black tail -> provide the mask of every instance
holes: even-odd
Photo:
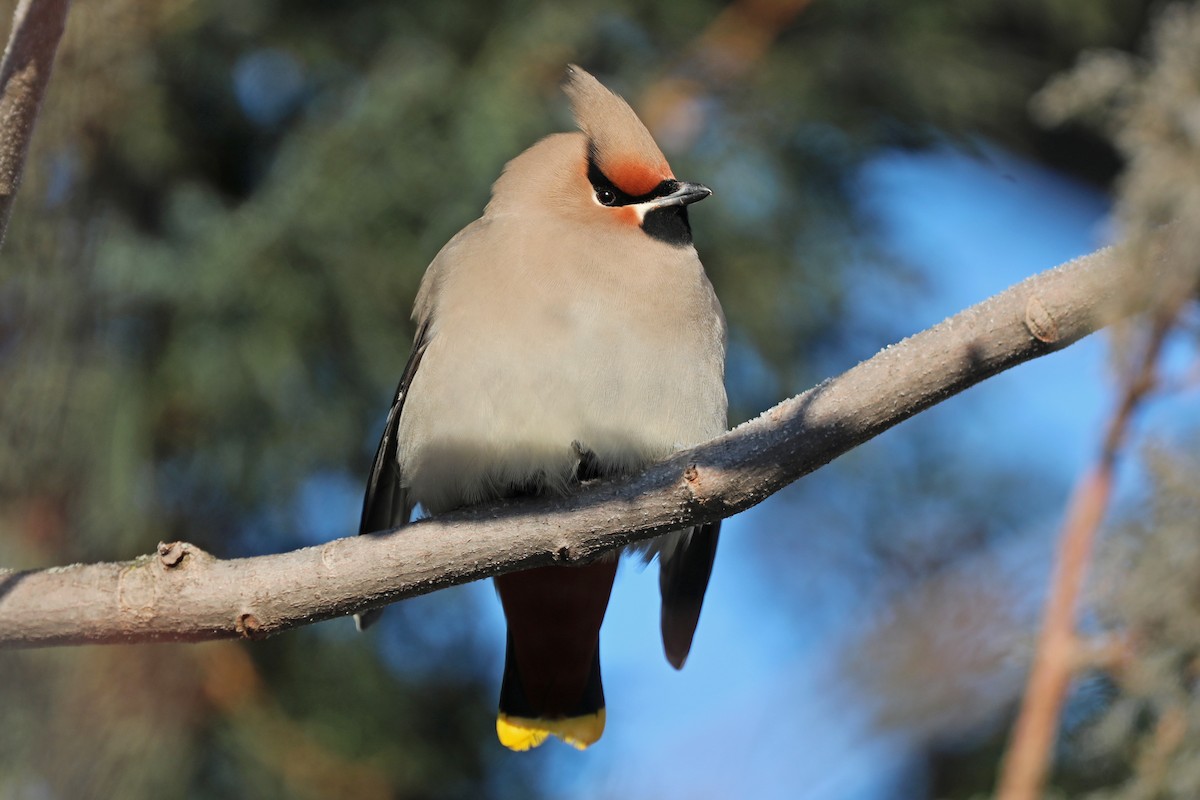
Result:
[[[713,566],[719,536],[720,522],[695,527],[669,558],[662,559],[660,565],[660,590],[662,601],[661,630],[665,653],[669,662],[677,669],[681,669],[689,653]]]

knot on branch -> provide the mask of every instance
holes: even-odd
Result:
[[[235,624],[235,630],[240,637],[246,639],[252,639],[259,638],[262,633],[262,624],[254,614],[248,612],[244,612],[237,617]]]
[[[1032,335],[1038,340],[1045,343],[1052,344],[1058,341],[1060,336],[1057,322],[1037,295],[1031,295],[1026,304],[1025,315],[1025,324]]]
[[[555,563],[570,566],[577,566],[589,563],[593,556],[586,547],[581,547],[576,543],[568,541],[563,541],[554,549],[553,554]]]
[[[683,473],[684,483],[693,501],[703,504],[711,500],[711,493],[705,483],[706,472],[697,465],[693,463],[687,466]]]
[[[188,566],[194,562],[211,561],[213,557],[191,543],[179,541],[159,542],[156,549],[156,556],[159,563],[166,571],[178,570]]]
[[[171,569],[181,565],[188,551],[188,544],[176,541],[171,543],[159,542],[157,548],[157,552],[159,561],[166,569]]]

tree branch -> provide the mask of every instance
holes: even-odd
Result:
[[[1107,424],[1097,462],[1077,480],[1062,526],[1035,656],[1020,710],[1004,761],[997,796],[998,800],[1035,800],[1043,795],[1052,762],[1052,753],[1071,680],[1083,663],[1079,657],[1082,646],[1076,627],[1076,615],[1093,546],[1111,502],[1118,460],[1137,409],[1157,384],[1158,365],[1167,339],[1186,300],[1193,295],[1186,285],[1173,294],[1154,320],[1147,344],[1132,373],[1125,378],[1118,405]]]
[[[58,44],[63,33],[70,4],[69,0],[20,0],[14,12],[13,28],[0,65],[0,244],[3,243],[16,194],[20,184],[35,123],[50,76]]]
[[[0,647],[151,641],[192,641],[236,637],[254,638],[496,574],[549,564],[584,562],[621,545],[687,525],[716,520],[752,507],[788,484],[926,408],[1012,366],[1066,347],[1124,314],[1118,300],[1137,275],[1108,248],[1033,277],[883,351],[845,373],[772,408],[729,433],[670,458],[629,479],[590,484],[573,495],[488,505],[422,521],[394,533],[337,539],[321,546],[254,558],[219,560],[186,543],[161,544],[158,553],[129,562],[79,565],[24,572],[0,571]]]

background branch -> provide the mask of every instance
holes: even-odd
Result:
[[[127,562],[79,565],[24,572],[0,572],[0,644],[14,646],[166,640],[193,641],[241,636],[253,638],[480,578],[545,564],[582,562],[621,545],[685,525],[726,517],[751,507],[793,481],[926,408],[1012,366],[1065,347],[1123,314],[1117,299],[1133,277],[1114,251],[1108,248],[1040,274],[893,346],[850,370],[772,408],[733,431],[654,466],[631,479],[589,485],[574,495],[481,507],[417,523],[398,533],[338,539],[321,546],[254,558],[219,560],[186,543],[163,544],[157,554]]]
[[[1163,347],[1185,300],[1192,295],[1185,285],[1174,293],[1172,302],[1155,317],[1142,356],[1124,380],[1119,401],[1107,425],[1095,464],[1078,479],[1060,533],[1054,568],[1033,664],[1004,764],[997,796],[1001,800],[1035,800],[1043,794],[1062,711],[1070,683],[1077,670],[1088,663],[1078,657],[1083,646],[1076,629],[1076,616],[1094,543],[1111,501],[1117,463],[1137,409],[1157,384],[1156,374]]]
[[[70,4],[69,0],[20,0],[14,13],[13,29],[0,64],[0,246],[3,243],[16,194],[20,184],[36,120],[50,76],[59,42],[63,33]]]

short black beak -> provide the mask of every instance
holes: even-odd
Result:
[[[678,182],[675,190],[670,193],[654,199],[650,204],[654,207],[677,206],[685,206],[703,200],[712,194],[712,190],[702,184],[683,182]]]

